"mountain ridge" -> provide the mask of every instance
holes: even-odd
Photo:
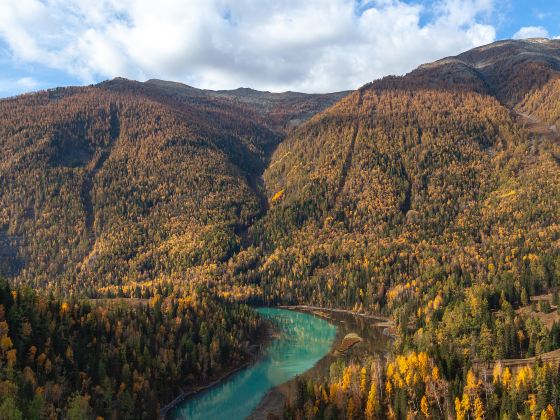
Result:
[[[362,212],[358,225],[365,232],[383,232],[390,223],[400,228],[404,221],[422,220],[418,200],[425,200],[431,181],[437,142],[446,142],[449,153],[473,160],[460,170],[476,171],[475,162],[491,165],[492,155],[507,155],[504,149],[524,144],[518,113],[529,110],[528,100],[519,91],[539,92],[555,77],[560,41],[501,41],[422,66],[403,76],[389,76],[367,84],[356,91],[321,95],[261,92],[246,88],[224,91],[201,90],[184,84],[152,79],[144,83],[118,78],[88,87],[61,88],[0,101],[0,109],[9,113],[28,103],[45,110],[33,123],[44,137],[41,141],[28,136],[14,114],[7,119],[3,136],[8,157],[0,162],[2,181],[12,183],[19,158],[33,163],[34,178],[51,165],[66,168],[69,185],[83,178],[75,194],[82,197],[82,214],[69,225],[84,224],[83,232],[94,232],[94,248],[122,241],[117,237],[109,240],[103,230],[115,225],[109,220],[120,213],[120,230],[130,222],[144,224],[164,206],[156,197],[134,204],[126,195],[149,194],[141,182],[132,188],[127,181],[106,179],[117,155],[124,165],[150,136],[159,139],[141,153],[141,160],[152,161],[153,145],[171,150],[184,142],[204,154],[220,155],[231,179],[230,188],[244,191],[232,208],[209,224],[193,216],[204,201],[191,186],[182,192],[180,200],[195,200],[187,222],[179,204],[169,215],[190,227],[159,233],[158,221],[150,229],[139,228],[140,241],[122,254],[128,268],[118,270],[119,275],[144,282],[157,273],[169,274],[206,264],[205,249],[217,234],[228,250],[216,248],[217,262],[222,263],[251,244],[258,248],[277,247],[276,240],[264,245],[258,243],[278,227],[268,226],[279,213],[290,212],[293,221],[281,220],[285,234],[327,214],[337,223],[347,218],[349,212]],[[8,238],[2,249],[8,255],[21,252],[20,238],[29,236],[24,226],[35,226],[41,210],[37,203],[22,205],[5,195],[1,233]],[[101,258],[90,251],[78,251],[84,258],[77,269],[65,268],[66,276],[86,279]],[[483,72],[476,66],[493,51],[501,51],[495,61],[503,80],[496,81],[495,70]],[[464,198],[450,196],[451,204],[440,208],[444,219],[467,205]],[[69,117],[69,128],[56,128],[67,123],[63,118],[52,127],[39,128],[48,114],[50,118],[63,110]],[[87,114],[95,115],[96,100],[103,104],[99,118],[106,121],[103,127],[83,129],[82,124],[97,125]],[[114,278],[110,269],[103,268],[104,287],[130,281]],[[100,191],[112,182],[124,196],[117,200]],[[219,177],[219,173],[206,174],[205,163],[194,173],[193,186],[204,177]],[[118,211],[109,216],[100,207],[99,198],[111,209],[113,199],[120,202]],[[385,209],[378,214],[360,201],[367,196]],[[191,140],[166,138],[179,126]],[[72,114],[73,98],[83,98],[87,107]],[[30,203],[34,202],[24,192],[32,185],[26,182],[15,195]],[[137,118],[145,119],[146,131],[142,134],[133,128]],[[488,181],[482,179],[466,183],[474,192]],[[157,128],[164,115],[170,116],[168,132]],[[553,57],[549,60],[533,60],[527,50]],[[117,169],[134,181],[135,171],[131,166]],[[292,201],[302,188],[310,192],[309,199]],[[216,196],[214,203],[216,216],[226,208]],[[146,240],[158,236],[159,250],[151,249]],[[383,165],[371,173],[358,171],[375,163]],[[359,185],[363,190],[353,204],[351,191]],[[435,230],[446,231],[437,217],[431,223]],[[382,136],[386,150],[376,150],[378,136]],[[26,257],[9,263],[19,271]],[[196,244],[187,239],[193,229],[198,230]],[[178,177],[163,183],[173,190]],[[89,242],[92,234],[80,233],[81,241]],[[383,179],[383,188],[366,180]],[[463,115],[454,115],[451,107],[463,109]],[[105,139],[95,146],[96,131]],[[272,197],[281,191],[282,199],[275,203]],[[190,156],[180,153],[172,158],[182,160]],[[154,177],[148,166],[143,176]],[[442,128],[435,127],[430,119],[435,118]],[[420,160],[409,153],[427,155]],[[211,232],[207,242],[199,240]],[[81,248],[69,244],[67,250]],[[258,258],[266,262],[266,252]],[[264,172],[264,184],[258,177]],[[162,267],[158,260],[168,260]],[[157,176],[168,177],[164,171]]]

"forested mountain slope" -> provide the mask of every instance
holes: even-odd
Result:
[[[417,282],[428,288],[436,271],[442,279],[453,273],[467,281],[510,274],[520,282],[528,276],[525,256],[546,253],[537,262],[546,273],[554,273],[557,246],[558,146],[556,135],[558,86],[559,40],[501,41],[426,65],[403,77],[388,77],[366,85],[300,125],[302,121],[346,95],[273,94],[245,89],[230,91],[205,91],[177,83],[154,80],[142,83],[119,79],[84,88],[64,88],[0,101],[2,156],[0,164],[0,242],[3,272],[20,281],[45,287],[56,283],[65,293],[75,291],[89,295],[121,293],[120,286],[148,284],[162,276],[185,276],[195,266],[205,279],[211,278],[229,289],[241,286],[240,298],[249,286],[252,297],[289,302],[311,302],[357,307],[370,311],[388,310],[396,287]],[[123,292],[144,297],[134,286]],[[258,176],[265,170],[266,193]]]
[[[258,179],[272,151],[284,135],[284,123],[268,124],[263,111],[221,94],[212,94],[182,85],[170,91],[164,82],[137,83],[120,78],[94,86],[81,88],[62,88],[0,101],[0,184],[0,250],[3,272],[23,282],[46,288],[56,284],[62,291],[94,294],[106,286],[150,279],[204,263],[221,263],[238,251],[246,228],[267,209]],[[290,102],[289,115],[306,119],[308,95],[302,94]],[[313,107],[324,107],[336,100],[331,97],[312,96]],[[278,113],[281,106],[276,104],[271,112]],[[303,103],[301,113],[296,106]]]
[[[557,281],[559,270],[560,170],[558,158],[560,144],[556,135],[558,82],[559,41],[532,40],[501,42],[422,67],[403,77],[388,77],[365,86],[295,130],[276,150],[264,175],[272,208],[254,232],[269,253],[261,269],[265,297],[273,299],[360,308],[370,311],[410,305],[412,317],[444,290],[450,294],[474,285],[507,284],[510,301],[518,301],[523,288],[532,294],[548,288]]]

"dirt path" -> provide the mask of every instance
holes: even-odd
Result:
[[[529,114],[520,111],[516,109],[513,109],[513,112],[520,117],[524,122],[524,126],[526,130],[533,134],[540,135],[548,137],[558,138],[560,134],[555,126],[549,126],[535,117]]]
[[[503,359],[485,363],[477,363],[472,367],[482,376],[491,379],[493,370],[496,363],[500,362],[503,368],[508,367],[514,374],[520,369],[527,366],[533,366],[537,360],[556,364],[560,362],[560,349],[556,350],[533,357],[521,359]]]

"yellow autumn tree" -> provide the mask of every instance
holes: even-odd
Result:
[[[429,411],[429,406],[427,397],[424,395],[421,400],[420,406],[422,414],[427,418],[431,417],[430,416]]]
[[[467,374],[467,382],[465,388],[465,392],[472,396],[476,395],[480,382],[472,370],[470,369]]]
[[[525,402],[525,403],[528,407],[532,415],[532,418],[536,418],[535,414],[537,407],[537,401],[536,394],[530,394],[529,393],[528,398]]]
[[[366,412],[365,410],[366,419],[370,420],[374,419],[376,410],[377,408],[377,389],[376,382],[372,381],[366,405]]]
[[[474,410],[475,420],[483,420],[484,418],[484,413],[485,415],[483,403],[480,397],[476,397],[475,401],[474,402]]]
[[[455,408],[456,419],[459,420],[465,420],[466,418],[466,412],[463,407],[461,400],[457,397],[456,397],[454,402]]]
[[[365,367],[362,367],[361,371],[360,384],[360,392],[362,395],[365,394],[366,389],[367,385],[367,371]]]
[[[69,308],[69,304],[66,302],[65,302],[61,304],[60,311],[61,316],[68,312]]]
[[[510,386],[512,381],[512,374],[510,369],[508,368],[510,367],[506,367],[503,372],[502,377],[502,384],[507,390]]]
[[[349,388],[351,383],[352,377],[352,370],[350,366],[345,368],[343,375],[341,389],[346,392]]]
[[[468,394],[464,393],[461,402],[461,406],[463,410],[464,413],[468,415],[468,411],[469,412],[471,408],[471,404],[470,399]]]
[[[329,393],[330,400],[332,404],[335,404],[337,400],[337,396],[339,387],[338,383],[334,382],[336,383],[331,384],[330,388]]]
[[[283,197],[285,190],[283,189],[275,193],[271,199],[272,202],[275,202],[279,200]]]
[[[516,388],[519,390],[520,388],[527,387],[532,383],[534,377],[534,373],[532,368],[528,366],[524,366],[524,367],[520,369],[516,376],[515,381]]]
[[[540,416],[540,420],[552,420],[556,419],[555,413],[553,408],[552,405],[548,404],[546,408],[542,410]]]
[[[502,363],[498,361],[494,366],[493,371],[493,383],[496,384],[500,381],[503,371]]]
[[[432,370],[432,380],[434,381],[438,381],[440,379],[440,375],[439,370],[437,366],[434,366]]]

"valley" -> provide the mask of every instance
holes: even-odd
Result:
[[[290,309],[286,318],[302,316],[331,334],[304,366],[267,382],[245,382],[242,376],[256,372],[268,376],[261,360],[178,408],[188,418],[222,410],[212,402],[228,397],[223,409],[242,419],[266,396],[253,416],[266,419],[268,407],[277,418],[554,418],[560,407],[557,351],[560,347],[560,323],[529,310],[531,298],[560,291],[560,139],[560,40],[530,39],[498,42],[422,66],[403,76],[388,76],[351,91],[328,94],[274,93],[245,89],[212,91],[156,79],[140,82],[118,78],[92,86],[60,88],[0,100],[0,274],[5,277],[0,286],[0,409],[14,409],[25,418],[52,418],[75,409],[84,418],[157,418],[160,409],[186,389],[196,389],[253,360],[251,348],[266,331],[268,313]],[[334,355],[330,345],[355,332],[362,341]],[[237,384],[256,400],[246,407],[237,404]],[[271,342],[268,355],[285,340]]]

